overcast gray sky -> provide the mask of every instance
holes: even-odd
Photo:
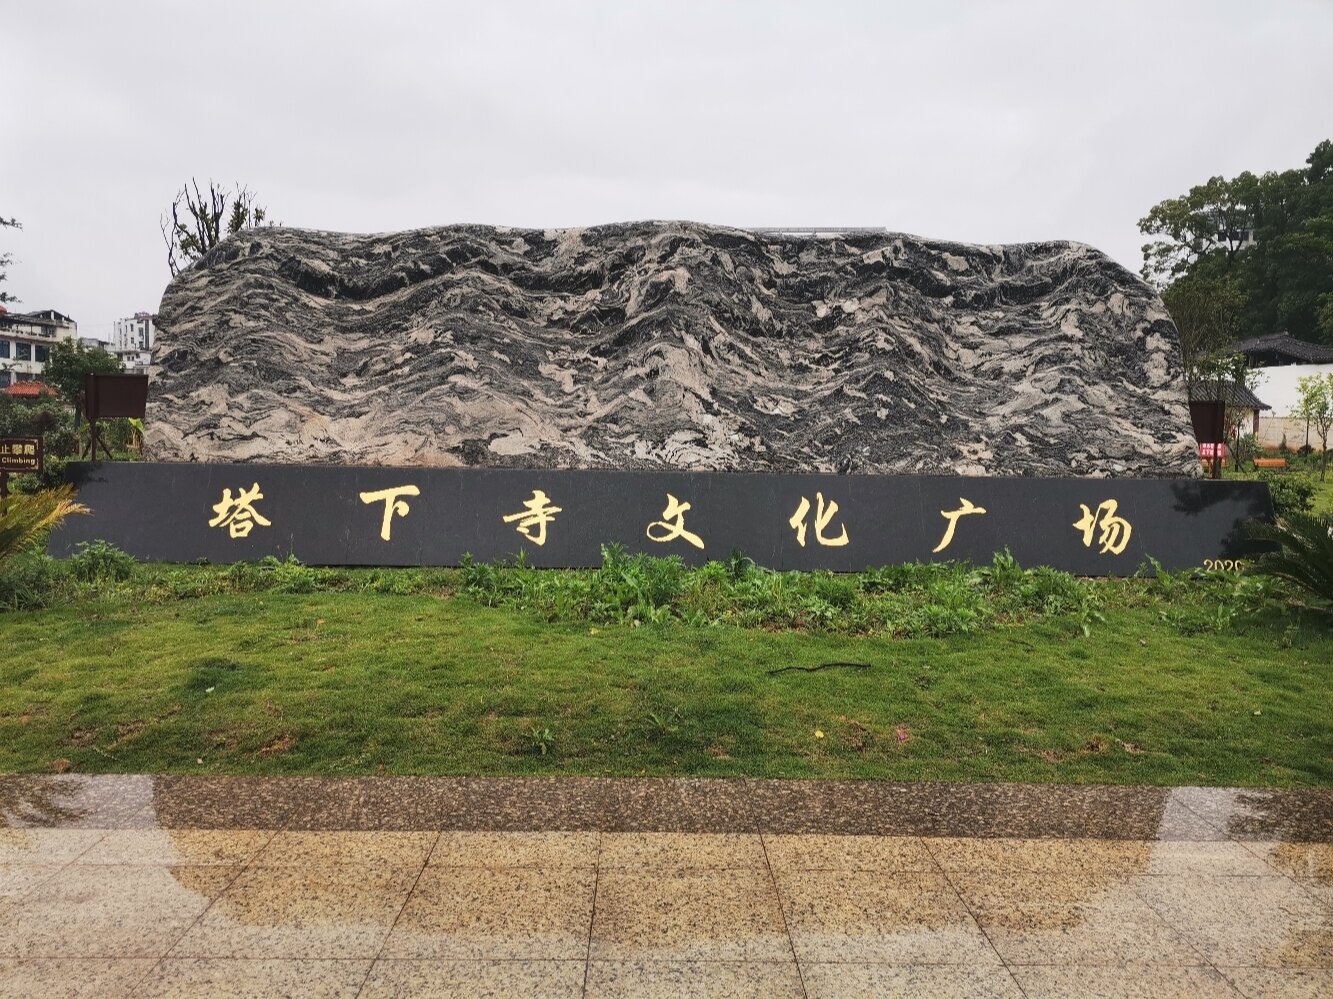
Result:
[[[169,277],[157,219],[188,177],[248,184],[283,224],[348,231],[386,231],[457,222],[563,227],[649,218],[679,218],[738,225],[866,225],[979,243],[1064,238],[1092,243],[1137,271],[1142,240],[1134,223],[1154,204],[1214,175],[1297,167],[1333,127],[1333,0],[1044,2],[656,2],[292,3],[0,0],[0,215],[19,217],[23,231],[0,230],[0,246],[15,256],[5,288],[23,299],[22,309],[54,308],[74,316],[85,335],[107,337],[114,318],[156,308]]]

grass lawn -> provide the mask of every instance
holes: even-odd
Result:
[[[1141,580],[1110,583],[1095,619],[1058,612],[997,621],[968,633],[909,638],[671,621],[640,626],[545,620],[531,609],[486,606],[458,587],[406,594],[360,591],[206,593],[166,599],[148,583],[124,592],[106,589],[44,609],[0,613],[0,772],[170,772],[174,773],[699,775],[1312,786],[1333,784],[1333,632],[1324,620],[1275,600],[1237,611],[1190,587],[1184,598]],[[833,662],[868,663],[813,672],[772,670]]]
[[[1321,482],[1316,479],[1316,489],[1312,498],[1313,512],[1320,514],[1333,515],[1333,478]]]

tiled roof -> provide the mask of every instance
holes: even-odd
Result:
[[[1233,409],[1245,409],[1272,410],[1271,406],[1261,401],[1244,385],[1226,384],[1217,389],[1201,385],[1193,387],[1190,392],[1190,401],[1201,402],[1217,402],[1219,395],[1226,406]]]
[[[21,398],[37,398],[43,396],[58,397],[58,391],[41,381],[29,380],[31,381],[21,381],[7,387],[4,391],[12,397]]]
[[[1234,352],[1248,355],[1270,353],[1284,356],[1298,363],[1333,363],[1333,347],[1299,340],[1286,333],[1279,333],[1246,339],[1239,342],[1233,348]]]

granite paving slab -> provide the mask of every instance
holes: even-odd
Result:
[[[543,778],[171,778],[67,775],[0,778],[0,997],[315,996],[718,996],[1211,997],[1324,997],[1333,983],[1333,860],[1327,791],[718,780]]]

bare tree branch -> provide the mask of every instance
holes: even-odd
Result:
[[[207,253],[225,238],[243,229],[262,224],[267,215],[266,210],[257,204],[255,194],[246,187],[237,183],[229,190],[210,180],[205,190],[200,188],[196,178],[191,178],[176,194],[170,206],[170,223],[165,213],[160,220],[160,228],[167,247],[168,265],[173,276]]]

